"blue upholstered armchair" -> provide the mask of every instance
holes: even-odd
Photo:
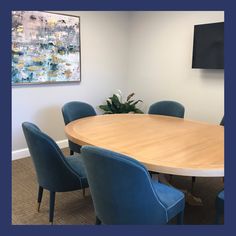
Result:
[[[161,102],[157,102],[151,105],[148,112],[150,114],[155,114],[160,115],[171,116],[175,117],[184,118],[185,109],[183,105],[177,102],[173,101],[159,101]]]
[[[66,125],[71,122],[77,119],[78,119],[91,116],[95,116],[96,114],[96,113],[93,107],[90,105],[86,103],[78,101],[73,101],[65,104],[62,108],[62,112],[65,124]],[[80,150],[81,146],[77,144],[76,144],[69,140],[69,142],[70,154],[72,155],[75,153],[73,152],[80,153]]]
[[[165,224],[177,215],[178,223],[183,223],[183,218],[185,202],[184,195],[181,191],[163,184],[151,179],[147,169],[137,161],[127,156],[97,147],[87,146],[83,146],[81,149],[82,158],[85,165],[88,180],[97,218],[96,223],[109,224]]]
[[[39,211],[43,193],[44,188],[50,192],[50,204],[49,221],[53,223],[54,210],[55,196],[56,192],[63,192],[84,189],[88,187],[86,175],[81,158],[77,155],[69,158],[65,158],[63,154],[55,142],[47,135],[40,130],[37,126],[33,124],[25,121],[22,125],[23,130],[26,140],[32,159],[36,172],[38,182],[39,186],[38,195],[38,211]]]

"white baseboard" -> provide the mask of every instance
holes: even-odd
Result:
[[[12,152],[12,161],[15,160],[24,158],[30,156],[29,149],[27,148],[23,148],[25,149],[21,149],[13,151]],[[68,147],[68,141],[66,138],[65,140],[61,140],[56,142],[57,144],[61,149],[64,148]]]

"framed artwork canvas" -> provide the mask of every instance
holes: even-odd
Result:
[[[80,18],[77,16],[72,16],[54,13],[39,11],[12,11],[12,85],[15,86],[20,85],[43,84],[69,82],[80,82],[81,78],[81,64],[80,41]]]

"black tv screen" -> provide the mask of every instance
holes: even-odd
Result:
[[[220,23],[215,23],[196,25],[194,27],[194,32],[193,51],[192,64],[192,68],[213,69],[223,69],[224,67],[224,22],[218,22]]]

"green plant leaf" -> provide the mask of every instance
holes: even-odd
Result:
[[[127,103],[126,102],[123,106],[123,110],[122,113],[126,113],[130,112],[130,105]]]
[[[142,100],[138,100],[131,105],[135,105],[134,106],[140,102],[144,102]]]
[[[127,101],[129,101],[131,97],[132,97],[136,94],[134,93],[132,93],[127,96]]]
[[[121,104],[118,97],[114,94],[111,100],[112,100],[113,103],[117,106],[119,106]]]
[[[117,96],[114,94],[112,98],[112,103],[116,110],[116,113],[121,113],[122,111],[122,104]]]
[[[105,111],[110,111],[110,109],[108,105],[100,105],[99,108]]]
[[[117,110],[115,106],[114,107],[113,103],[109,103],[109,105],[108,105],[110,109],[110,110],[112,113],[116,113],[116,109]]]
[[[138,113],[143,114],[144,112],[137,108],[133,111],[136,113]]]
[[[108,111],[104,112],[104,114],[113,114],[113,112],[111,111]]]

